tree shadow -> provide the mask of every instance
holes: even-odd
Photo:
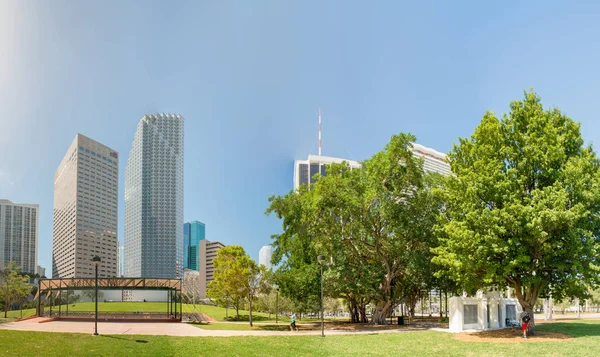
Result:
[[[113,335],[100,335],[101,337],[106,338],[116,339],[133,342],[140,343],[148,343],[148,341],[146,340],[135,339],[120,337]]]
[[[230,316],[225,318],[225,321],[242,322],[249,322],[249,315],[241,315],[238,317],[234,316]],[[255,316],[253,315],[252,319],[254,323],[255,322],[265,321],[269,320],[269,318],[264,316]]]

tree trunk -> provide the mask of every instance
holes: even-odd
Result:
[[[8,304],[5,304],[4,314],[4,318],[7,318],[8,306]]]
[[[386,316],[391,304],[389,300],[385,301],[382,301],[377,304],[375,312],[373,315],[372,322],[370,323],[377,325],[385,325],[386,323]]]
[[[537,299],[537,293],[532,293],[532,291],[527,291],[522,294],[521,287],[517,285],[518,286],[514,286],[515,294],[523,310],[529,314],[530,320],[527,331],[528,335],[535,335],[535,328],[534,309],[535,303]],[[533,291],[539,291],[539,288],[530,287],[529,289],[533,289]]]
[[[250,327],[253,327],[252,316],[252,299],[249,299],[249,319]]]
[[[240,320],[239,319],[239,304],[235,306],[236,310],[236,319]]]
[[[360,318],[359,322],[362,323],[367,323],[368,321],[366,313],[366,304],[361,304],[359,307],[359,318]]]

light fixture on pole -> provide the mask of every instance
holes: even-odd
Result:
[[[322,333],[321,337],[325,337],[324,332],[324,314],[323,293],[323,266],[325,262],[325,256],[321,255],[320,254],[317,258],[317,259],[321,267],[321,317]]]
[[[98,335],[97,329],[98,315],[98,266],[99,266],[101,262],[101,258],[98,256],[94,256],[92,260],[92,261],[95,266],[95,331],[93,335]]]

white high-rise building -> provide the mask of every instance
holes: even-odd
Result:
[[[264,265],[269,271],[271,268],[271,260],[273,251],[273,247],[271,245],[267,245],[262,247],[259,252],[259,265]]]
[[[326,165],[333,163],[341,163],[346,161],[351,168],[356,168],[360,167],[360,163],[356,161],[324,156],[313,155],[309,155],[307,160],[296,160],[294,163],[294,189],[298,188],[303,184],[315,183],[314,175],[319,173],[324,176],[326,173]]]
[[[110,148],[81,134],[77,134],[55,173],[54,184],[54,210],[52,260],[52,278],[90,278],[95,276],[95,268],[91,258],[97,255],[103,260],[98,269],[99,277],[115,277],[117,273],[117,249],[118,203],[118,153]]]
[[[183,197],[184,119],[181,115],[171,114],[143,115],[138,124],[125,172],[125,225],[124,229],[125,277],[174,278],[183,277]]]
[[[447,163],[445,154],[433,149],[424,146],[413,142],[411,151],[412,151],[414,156],[420,158],[424,159],[423,169],[426,171],[435,172],[439,173],[443,175],[451,175],[451,170],[450,165]]]
[[[0,199],[0,269],[14,261],[17,266],[21,267],[21,272],[32,274],[36,273],[38,258],[39,205],[35,204],[15,204],[8,200]]]

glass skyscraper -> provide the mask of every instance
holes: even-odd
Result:
[[[183,235],[184,239],[183,251],[184,257],[184,268],[197,271],[200,271],[199,257],[201,246],[199,245],[200,241],[205,239],[205,224],[198,221],[192,221],[184,224],[184,231]]]
[[[183,201],[184,117],[176,114],[156,114],[143,116],[138,124],[125,172],[125,222],[124,233],[125,277],[176,278],[183,277],[183,232],[181,228],[183,224]]]

